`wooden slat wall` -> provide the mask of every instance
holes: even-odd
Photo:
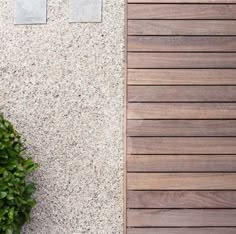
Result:
[[[236,0],[127,0],[127,137],[126,214],[127,234],[236,234],[236,228]]]

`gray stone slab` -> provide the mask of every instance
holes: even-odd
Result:
[[[47,13],[47,0],[15,0],[15,24],[44,24],[46,23]]]
[[[70,22],[80,22],[84,23],[95,22],[101,22],[102,20],[102,0],[70,0]]]

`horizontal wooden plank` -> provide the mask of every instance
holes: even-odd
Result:
[[[127,155],[127,171],[132,172],[236,172],[236,155]]]
[[[127,136],[183,136],[187,137],[188,136],[200,136],[204,137],[209,136],[236,136],[236,120],[127,120]]]
[[[128,20],[128,35],[236,35],[236,20]]]
[[[236,86],[128,86],[128,102],[236,102]]]
[[[128,46],[127,50],[135,52],[135,51],[139,51],[143,52],[148,51],[154,52],[155,51],[159,52],[163,51],[176,52],[182,52],[180,51],[189,52],[193,51],[202,52],[226,52],[224,51],[232,52],[236,51],[236,36],[229,37],[221,36],[163,36],[159,37],[155,36],[128,36]]]
[[[236,208],[236,191],[128,191],[127,196],[127,207],[130,208]]]
[[[205,226],[203,227],[209,226],[213,227],[222,226],[228,227],[235,226],[236,220],[236,209],[228,210],[230,209],[211,210],[213,209],[207,210],[197,210],[185,209],[181,210],[177,209],[171,209],[167,210],[163,209],[152,209],[154,210],[146,209],[132,209],[127,211],[127,223],[128,227],[165,227],[163,226],[170,227],[186,227],[184,226],[192,227]]]
[[[233,103],[129,103],[128,106],[127,115],[128,119],[236,119],[236,105]]]
[[[236,68],[236,53],[145,53],[129,52],[128,55],[128,68]]]
[[[199,228],[128,228],[127,230],[127,234],[235,234],[236,232],[236,228],[213,228],[201,228],[197,227]]]
[[[236,5],[228,5],[230,4],[225,5],[221,4],[218,5],[206,4],[152,4],[128,4],[128,19],[236,19]]]
[[[236,0],[128,0],[128,3],[201,3],[199,4],[206,3],[217,4],[221,3],[225,4],[232,3],[236,3]]]
[[[127,154],[187,154],[236,154],[236,137],[128,137],[127,144]]]
[[[128,84],[131,85],[236,85],[236,69],[128,69]]]
[[[130,190],[236,190],[236,173],[127,173],[127,189]]]

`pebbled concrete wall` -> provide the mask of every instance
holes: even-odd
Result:
[[[78,234],[82,233],[115,234],[122,233],[122,190],[123,126],[124,60],[124,0],[103,0],[103,24],[69,24],[69,0],[48,0],[48,21],[47,25],[25,26],[13,26],[14,0],[0,0],[0,104],[4,105],[4,112],[26,139],[29,152],[41,166],[34,177],[38,184],[37,198],[38,204],[33,213],[32,222],[24,228],[23,234]]]

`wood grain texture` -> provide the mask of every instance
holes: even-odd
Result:
[[[236,86],[178,86],[128,86],[128,102],[236,102]]]
[[[128,228],[127,230],[127,234],[235,234],[236,232],[236,228],[201,228],[197,227],[199,228]]]
[[[174,208],[232,208],[236,208],[236,191],[128,191],[127,198],[127,207],[130,208],[169,208],[167,209]]]
[[[128,69],[128,84],[131,85],[236,85],[236,69]]]
[[[132,53],[128,53],[128,68],[236,68],[236,53],[139,53],[136,52]]]
[[[220,35],[236,35],[236,20],[128,20],[128,35],[215,35],[213,36]]]
[[[232,3],[236,3],[236,0],[127,0],[129,4],[130,3],[201,3],[199,4],[206,3],[217,4],[221,3],[225,4]]]
[[[128,4],[128,19],[236,19],[236,5],[223,5],[201,4],[203,5],[197,4],[141,4]]]
[[[235,181],[236,179],[236,173],[127,173],[127,189],[130,190],[236,190],[236,185]]]
[[[232,210],[223,209],[219,210],[190,210],[192,209],[184,210],[179,210],[171,209],[167,210],[153,209],[155,210],[145,209],[139,210],[133,209],[128,210],[127,221],[127,225],[130,227],[143,227],[141,226],[150,227],[191,227],[212,226],[210,227],[224,226],[226,227],[235,226],[236,218],[236,210],[232,209]]]
[[[236,105],[233,103],[129,103],[128,106],[127,115],[128,119],[236,119]]]
[[[236,155],[127,155],[127,171],[130,172],[236,172]]]
[[[127,120],[127,136],[180,136],[184,137],[191,136],[199,136],[203,137],[216,136],[236,136],[236,120]]]
[[[128,51],[134,51],[132,52],[139,51],[143,52],[147,51],[152,52],[158,51],[157,52],[167,51],[172,52],[182,52],[180,51],[189,52],[195,51],[198,52],[227,52],[225,51],[232,52],[236,51],[236,36],[229,37],[219,36],[160,36],[162,37],[154,36],[128,36]]]
[[[174,137],[128,137],[127,144],[127,153],[130,154],[236,154],[236,138],[234,137]]]
[[[236,234],[236,76],[236,0],[127,0],[128,4],[127,39],[127,68],[128,74],[127,85],[127,121],[126,125],[127,147],[126,169],[127,211],[127,234]]]

